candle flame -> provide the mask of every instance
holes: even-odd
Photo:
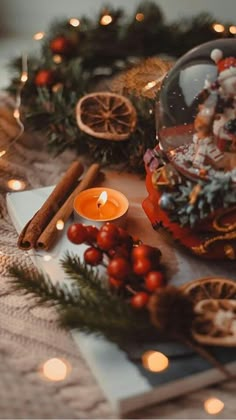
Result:
[[[108,197],[108,195],[106,191],[103,191],[100,195],[97,201],[97,207],[99,208],[103,206],[104,206],[107,201]]]

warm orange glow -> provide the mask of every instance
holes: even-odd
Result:
[[[28,74],[25,70],[24,72],[22,72],[21,78],[21,82],[25,83],[28,79]]]
[[[143,21],[145,16],[144,15],[143,13],[137,13],[135,17],[135,19],[139,22]]]
[[[100,195],[97,201],[97,207],[100,208],[105,205],[108,199],[108,195],[106,191],[103,191]]]
[[[45,35],[45,32],[41,31],[39,32],[38,32],[33,35],[33,39],[38,41],[39,40],[43,39]]]
[[[100,24],[105,26],[110,24],[112,21],[113,20],[111,15],[107,14],[106,14],[102,16],[100,20]]]
[[[213,28],[215,32],[220,33],[224,32],[225,28],[224,25],[218,23],[214,23],[216,24],[213,24]]]
[[[153,350],[145,352],[142,356],[142,361],[143,365],[146,369],[151,371],[154,372],[160,372],[168,368],[169,362],[168,358],[162,353],[161,352],[153,351],[151,351]]]
[[[236,26],[235,25],[231,25],[229,28],[229,32],[234,35],[236,35]]]
[[[54,63],[58,64],[62,62],[62,57],[58,54],[57,54],[53,56],[53,59]]]
[[[14,191],[17,191],[24,190],[26,186],[25,182],[20,180],[15,179],[11,179],[9,180],[8,180],[7,184],[8,188]]]
[[[56,226],[57,230],[63,230],[64,228],[64,221],[61,219],[57,221]]]
[[[20,117],[20,113],[18,109],[15,109],[13,113],[13,115],[15,119],[19,119]]]
[[[74,27],[78,27],[80,24],[80,23],[79,19],[75,18],[71,18],[69,21],[70,25]]]
[[[219,413],[223,410],[224,406],[224,402],[214,397],[209,399],[204,402],[204,408],[207,413],[210,414],[214,415]]]
[[[71,368],[68,362],[62,359],[56,358],[51,358],[46,361],[42,366],[40,370],[40,373],[47,379],[51,381],[61,381],[65,379],[68,375],[71,369]]]
[[[4,156],[6,154],[6,150],[1,150],[0,153],[0,158]]]

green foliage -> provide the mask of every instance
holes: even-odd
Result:
[[[123,297],[110,291],[106,284],[105,279],[101,278],[96,270],[89,267],[76,256],[67,254],[61,262],[63,268],[68,278],[62,285],[58,283],[54,283],[46,276],[36,270],[32,272],[22,267],[14,266],[9,269],[10,279],[15,290],[20,290],[37,298],[37,302],[56,304],[59,311],[61,323],[65,326],[71,328],[75,328],[86,333],[94,333],[105,337],[121,345],[123,342],[132,341],[143,340],[148,337],[157,335],[150,323],[147,311],[135,311]]]
[[[155,139],[155,122],[153,116],[147,115],[147,103],[150,110],[154,108],[153,102],[141,97],[135,97],[134,104],[137,110],[138,118],[137,130],[133,133],[128,141],[121,144],[110,141],[99,141],[80,131],[75,121],[75,103],[86,93],[99,89],[107,78],[111,78],[120,71],[129,68],[133,60],[160,54],[167,54],[178,57],[194,46],[221,36],[211,29],[215,19],[208,14],[201,14],[190,19],[175,22],[168,25],[162,12],[156,3],[144,0],[137,8],[133,16],[127,19],[121,9],[116,9],[109,5],[102,8],[94,20],[79,15],[80,25],[76,27],[71,26],[67,18],[53,22],[42,44],[41,55],[29,58],[29,78],[22,92],[22,100],[26,113],[27,123],[32,129],[42,131],[46,136],[50,150],[58,154],[68,147],[76,148],[79,153],[85,153],[92,159],[101,161],[102,164],[125,163],[129,169],[140,172],[144,170],[142,158],[145,149],[154,147]],[[53,53],[50,47],[50,42],[61,35],[72,44],[69,51],[60,52],[61,63],[55,63]],[[42,69],[53,71],[54,86],[40,89],[35,86],[35,75]],[[14,94],[18,85],[21,72],[21,60],[16,58],[12,64],[13,79],[9,91]],[[109,25],[101,25],[100,21],[103,14],[110,14],[113,19]],[[144,19],[139,21],[135,19],[136,13],[143,13]]]

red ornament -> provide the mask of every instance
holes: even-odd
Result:
[[[73,48],[73,45],[71,41],[63,36],[58,36],[57,38],[53,39],[50,43],[50,48],[53,54],[56,54],[67,55],[71,53]]]
[[[107,251],[113,248],[117,245],[117,236],[111,231],[110,233],[109,230],[101,230],[98,232],[97,239],[97,243],[100,249]]]
[[[137,292],[130,300],[131,306],[136,309],[140,309],[146,306],[147,303],[149,299],[149,295],[145,292]]]
[[[101,233],[103,231],[104,233],[104,231],[108,232],[112,235],[117,235],[118,237],[119,232],[117,226],[109,222],[105,223],[100,229]]]
[[[150,271],[153,269],[153,264],[150,258],[144,257],[143,258],[139,257],[133,264],[133,269],[134,273],[140,276],[144,276]]]
[[[129,275],[131,271],[131,267],[128,261],[123,257],[114,257],[110,262],[107,269],[109,276],[114,277],[117,279],[121,280],[125,280]]]
[[[82,224],[76,223],[75,223],[71,225],[70,226],[67,231],[67,236],[70,241],[75,244],[81,244],[87,240],[87,232],[86,228]]]
[[[151,271],[146,275],[145,280],[145,285],[147,290],[151,292],[155,291],[156,289],[161,287],[164,286],[165,283],[163,273],[159,271]]]
[[[103,253],[98,249],[93,247],[89,247],[84,253],[84,259],[86,263],[94,266],[99,265],[103,258]]]
[[[41,70],[36,74],[34,82],[36,86],[51,86],[55,81],[55,76],[53,71],[51,70]]]
[[[120,244],[125,244],[131,249],[133,245],[133,238],[128,233],[126,230],[120,227],[118,227],[118,231],[119,241]]]
[[[89,243],[94,242],[98,241],[97,240],[97,236],[99,231],[95,226],[89,225],[91,226],[86,226],[87,236],[87,240]]]

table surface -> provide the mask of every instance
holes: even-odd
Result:
[[[14,263],[21,263],[32,269],[30,259],[23,253],[16,249],[16,233],[7,214],[3,195],[0,195],[0,215],[1,219],[0,230],[0,275],[1,279],[0,306],[1,315],[0,320],[0,353],[2,360],[0,367],[0,418],[112,418],[113,414],[107,402],[69,334],[58,326],[55,308],[47,307],[41,309],[33,299],[12,290],[8,280],[7,265]],[[171,418],[175,419],[214,418],[235,418],[236,411],[235,398],[236,383],[225,383],[218,386],[208,388],[174,400],[132,414],[132,418]],[[67,152],[51,161],[36,138],[26,136],[15,146],[15,152],[0,161],[0,177],[24,177],[30,189],[55,184],[74,157],[73,152]],[[0,40],[0,87],[4,87],[9,79],[9,72],[2,66],[21,49],[29,48],[32,44],[31,40]],[[65,380],[58,382],[46,380],[42,373],[42,365],[48,360],[57,357],[67,361],[71,368]],[[204,410],[204,401],[212,397],[220,398],[224,403],[226,408],[217,416],[209,416]],[[1,102],[0,107],[0,120],[5,117],[5,103]],[[0,132],[0,143],[6,141]]]

